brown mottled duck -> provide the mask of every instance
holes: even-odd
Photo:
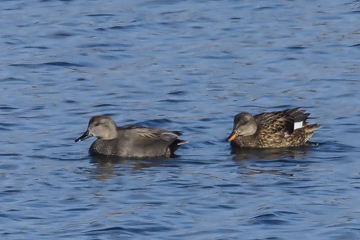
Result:
[[[234,125],[233,130],[227,140],[230,141],[232,146],[256,148],[269,148],[292,147],[304,145],[312,136],[315,130],[319,129],[321,126],[317,124],[308,124],[306,121],[310,114],[297,107],[297,108],[280,111],[258,114],[254,116],[246,112],[242,112],[236,115],[234,119]]]

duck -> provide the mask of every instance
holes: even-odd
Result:
[[[103,115],[98,115],[92,117],[89,121],[86,132],[74,141],[79,142],[91,137],[96,137],[97,139],[92,144],[89,149],[90,155],[115,156],[125,158],[143,158],[166,157],[173,157],[176,150],[182,145],[189,141],[178,139],[182,132],[174,131],[169,131],[158,128],[151,128],[133,125],[118,127],[114,121],[114,120],[107,116]]]
[[[312,137],[315,131],[321,127],[320,125],[307,123],[307,119],[310,114],[298,107],[291,109],[287,109],[280,111],[260,113],[254,116],[247,112],[241,112],[234,117],[233,131],[227,139],[230,142],[231,146],[235,146],[243,148],[270,148],[293,147],[305,145],[308,140]]]

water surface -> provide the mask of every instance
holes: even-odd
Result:
[[[0,169],[0,234],[3,239],[300,239],[358,239],[360,219],[358,204],[360,181],[359,147],[360,31],[358,24],[360,6],[358,1],[332,2],[322,0],[314,1],[119,1],[83,0],[61,1],[15,1],[0,2],[1,49],[0,62],[0,132],[1,136]],[[137,124],[180,131],[189,142],[177,151],[178,157],[169,159],[129,160],[90,157],[87,151],[93,139],[78,143],[73,141],[85,131],[90,116],[107,113],[120,125]],[[284,109],[299,106],[311,113],[309,121],[324,126],[313,135],[309,146],[292,149],[233,151],[225,140],[232,129],[233,116],[241,111],[257,113]]]

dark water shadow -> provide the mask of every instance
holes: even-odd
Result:
[[[121,165],[131,164],[133,166],[131,170],[142,170],[146,168],[154,167],[159,166],[174,166],[174,162],[173,159],[178,157],[180,156],[176,155],[170,158],[163,157],[153,158],[123,158],[115,156],[90,156],[91,158],[90,163],[95,163],[100,167],[113,167]]]
[[[90,170],[92,177],[97,180],[105,180],[124,175],[130,171],[145,171],[148,169],[156,167],[179,167],[174,160],[174,158],[164,158],[166,157],[158,158],[148,158],[144,159],[128,158],[122,158],[114,156],[90,156],[90,163],[94,164],[96,167]]]
[[[297,147],[285,148],[271,148],[267,149],[253,148],[242,148],[234,146],[231,147],[232,153],[236,155],[232,159],[237,162],[248,160],[272,160],[276,161],[283,160],[303,160],[308,153],[310,151],[318,145],[315,143],[309,143],[306,145]]]
[[[307,162],[318,161],[333,159],[343,158],[343,156],[352,152],[358,152],[357,148],[353,146],[335,142],[326,141],[321,143],[315,142],[308,142],[306,145],[297,147],[281,148],[260,149],[254,148],[242,148],[235,146],[231,146],[232,154],[236,154],[232,159],[237,162],[248,160],[252,160],[281,161],[300,161],[303,163]],[[309,156],[313,156],[310,158],[314,160],[310,160]]]

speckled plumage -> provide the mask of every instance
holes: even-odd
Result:
[[[316,129],[320,128],[321,126],[317,124],[308,124],[306,121],[310,114],[299,108],[295,108],[293,109],[288,109],[281,111],[267,113],[263,113],[253,116],[248,113],[240,113],[235,116],[234,121],[234,126],[232,134],[227,138],[231,143],[231,145],[240,147],[261,148],[268,148],[291,147],[304,145],[311,137]],[[302,127],[296,129],[295,124],[296,123]]]
[[[77,142],[93,136],[98,138],[90,147],[89,151],[91,155],[97,155],[116,156],[130,158],[162,157],[168,157],[172,156],[179,146],[187,142],[183,140],[177,139],[181,132],[162,130],[164,129],[141,127],[143,126],[131,126],[117,127],[114,121],[110,118],[106,116],[95,116],[90,119],[87,131],[82,136],[75,140]]]

